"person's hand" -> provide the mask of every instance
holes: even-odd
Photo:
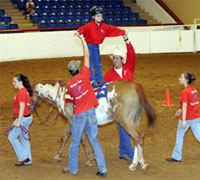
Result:
[[[176,111],[175,116],[180,116],[181,114],[181,109],[180,109]]]
[[[183,129],[185,129],[187,125],[186,121],[184,120],[182,120],[182,124],[181,124]]]
[[[75,32],[74,33],[74,37],[78,36],[77,37],[79,36],[79,32],[77,31]]]
[[[124,41],[128,39],[128,35],[126,31],[125,34],[123,36]]]
[[[15,125],[15,127],[19,127],[20,126],[20,122],[17,121]]]

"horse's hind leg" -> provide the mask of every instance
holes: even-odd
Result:
[[[142,169],[145,170],[146,170],[146,168],[148,164],[145,164],[145,162],[143,156],[143,145],[142,147],[139,143],[138,145],[139,159],[139,164],[140,164]]]
[[[64,136],[62,136],[61,141],[61,142],[60,146],[59,151],[55,157],[54,156],[54,160],[58,162],[61,161],[62,158],[64,154],[64,148],[67,140],[71,132],[71,127],[68,123],[65,131]]]
[[[135,147],[134,157],[132,163],[129,167],[130,170],[133,171],[135,170],[137,165],[138,165],[138,161],[139,163],[140,164],[142,169],[145,170],[146,170],[146,168],[148,164],[145,164],[145,162],[143,156],[143,146],[141,144],[137,144]]]

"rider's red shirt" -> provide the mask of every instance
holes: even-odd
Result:
[[[120,36],[125,34],[125,30],[122,30],[114,26],[106,24],[102,22],[101,22],[99,26],[97,24],[95,21],[93,21],[79,28],[78,31],[81,35],[82,33],[85,38],[85,41],[88,43],[92,44],[97,45],[102,43],[106,37],[113,37]]]

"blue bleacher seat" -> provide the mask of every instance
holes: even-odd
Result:
[[[45,5],[46,6],[40,7],[42,8],[42,12],[44,13],[48,13],[46,14],[50,13],[51,10],[49,6]]]
[[[17,5],[18,9],[21,10],[25,10],[26,6],[26,0],[18,0]]]
[[[51,0],[42,0],[43,2],[44,7],[45,5],[50,7],[52,3]]]
[[[43,21],[48,21],[49,19],[49,17],[47,13],[43,13],[41,14],[40,15],[40,21],[45,20]]]
[[[61,12],[57,14],[58,18],[58,19],[63,20],[67,19],[66,18],[66,14],[63,12]]]
[[[0,9],[0,17],[4,15],[5,15],[5,10],[4,9]]]
[[[56,21],[55,21],[51,19],[52,20],[47,21],[48,27],[49,28],[56,28],[57,26]]]
[[[11,22],[12,22],[12,18],[9,16],[5,14],[6,15],[1,16],[0,20],[1,18],[1,22],[5,22],[7,24]]]
[[[10,29],[19,29],[19,27],[16,23],[12,22],[9,23]]]
[[[147,24],[147,20],[141,19],[140,19],[138,23],[138,24],[143,25]]]
[[[65,27],[65,21],[61,19],[60,19],[56,21],[57,27]]]
[[[31,19],[32,23],[38,23],[40,19],[40,17],[38,13],[35,13],[31,15]]]
[[[51,1],[54,7],[55,6],[59,6],[60,5],[60,1],[58,0],[51,0]]]
[[[43,0],[35,0],[33,1],[35,6],[39,6],[42,7],[44,5]]]
[[[48,25],[46,21],[43,20],[39,22],[38,27],[39,28],[48,28]]]

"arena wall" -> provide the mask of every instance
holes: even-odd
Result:
[[[152,15],[156,18],[154,19],[156,19],[163,24],[176,23],[176,22],[162,7],[161,8],[159,4],[154,1],[156,0],[137,0],[137,4],[139,5]]]
[[[31,59],[52,58],[63,57],[82,56],[82,47],[78,38],[73,38],[74,31],[54,31],[50,32],[42,32],[22,33],[18,33],[0,34],[0,61],[5,61],[22,60]],[[166,53],[189,52],[200,51],[200,30],[193,30],[194,26],[191,26],[191,30],[186,30],[181,26],[174,26],[170,27],[164,26],[160,26],[156,27],[128,27],[124,28],[128,33],[131,41],[135,49],[136,53]],[[102,55],[109,54],[113,54],[113,49],[117,46],[125,51],[125,45],[123,41],[122,37],[106,38],[104,42],[100,47],[101,53]]]
[[[200,18],[200,9],[199,11],[200,5],[200,0],[163,0],[166,5],[182,20],[184,24],[190,24],[194,23],[194,19],[196,18]]]

